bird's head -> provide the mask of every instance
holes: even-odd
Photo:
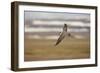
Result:
[[[67,31],[67,26],[68,28],[67,24],[64,24],[64,26],[63,30],[66,31]]]
[[[67,27],[67,24],[64,24],[64,27]]]

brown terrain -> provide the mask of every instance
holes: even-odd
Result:
[[[89,58],[90,56],[90,49],[89,45],[90,47],[89,39],[81,39],[69,38],[65,38],[60,44],[56,46],[54,45],[56,42],[56,40],[52,40],[40,39],[30,39],[26,37],[25,38],[25,44],[24,48],[25,46],[24,56],[25,54],[24,59],[26,61],[30,61],[45,60],[54,60],[69,59],[78,59]]]

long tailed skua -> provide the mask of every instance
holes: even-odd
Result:
[[[68,25],[66,24],[64,24],[63,30],[58,39],[57,40],[56,44],[55,45],[55,46],[59,44],[65,37],[67,35],[72,37],[73,36],[69,33],[68,32]]]

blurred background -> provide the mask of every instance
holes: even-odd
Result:
[[[27,61],[45,60],[51,60],[71,59],[77,59],[90,58],[90,14],[79,13],[75,13],[59,12],[52,12],[34,11],[25,11],[24,13],[25,17],[24,22],[25,22],[25,26],[24,33],[25,31],[24,38],[24,42],[25,53],[24,51],[25,56],[24,60]],[[55,44],[56,43],[58,38],[63,30],[64,24],[67,24],[68,26],[68,32],[72,34],[75,37],[70,37],[66,36],[56,47]]]
[[[32,11],[25,11],[25,35],[27,35],[27,37],[37,39],[57,39],[59,37],[59,33],[62,32],[62,28],[63,30],[64,23],[68,24],[68,32],[72,33],[72,35],[73,33],[75,37],[80,39],[81,38],[87,38],[89,37],[90,29],[90,14],[80,13],[75,13],[59,12],[45,12],[39,11],[41,12],[34,11],[36,12]]]

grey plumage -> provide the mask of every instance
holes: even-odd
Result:
[[[71,34],[69,33],[67,33],[68,28],[67,30],[68,27],[67,24],[64,24],[63,31],[60,35],[55,45],[57,45],[63,40],[66,35],[71,36]]]

